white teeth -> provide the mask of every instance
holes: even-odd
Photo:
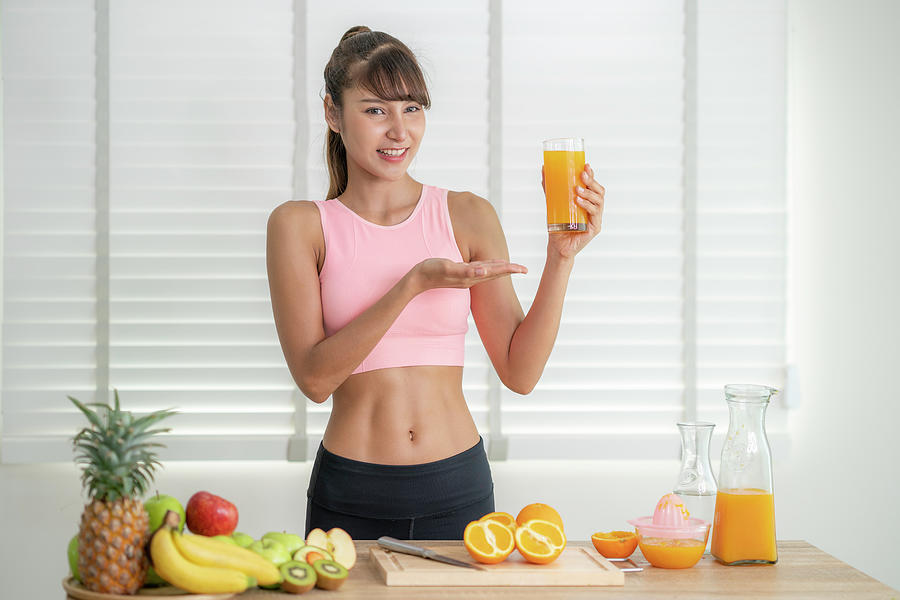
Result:
[[[403,149],[399,150],[378,150],[378,152],[389,156],[399,156],[403,154],[406,150],[407,149]]]

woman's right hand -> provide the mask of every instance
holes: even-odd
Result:
[[[419,292],[435,288],[470,288],[476,284],[506,276],[515,273],[527,273],[527,267],[501,259],[495,259],[460,263],[444,258],[429,258],[417,264],[410,272]]]

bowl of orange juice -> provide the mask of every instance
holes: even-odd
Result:
[[[701,558],[705,550],[711,524],[705,520],[691,517],[680,498],[674,494],[668,494],[660,499],[652,516],[639,517],[628,521],[636,530],[641,551],[650,564],[656,567],[674,569],[693,567]]]

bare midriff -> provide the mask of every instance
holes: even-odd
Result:
[[[323,439],[324,449],[343,457],[370,463],[404,465],[430,462],[450,457],[474,446],[481,439],[462,392],[462,366],[412,366],[372,370],[352,375],[332,394],[333,406]]]

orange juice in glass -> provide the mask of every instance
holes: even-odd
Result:
[[[772,458],[765,430],[765,412],[772,396],[779,391],[766,385],[744,384],[727,384],[724,390],[729,411],[729,428],[723,445],[713,523],[711,554],[722,563],[728,565],[753,564],[776,564],[777,556]]]
[[[576,186],[582,185],[581,173],[584,171],[585,157],[583,138],[557,138],[543,141],[544,182],[547,211],[547,222],[548,232],[586,231],[586,212],[576,201]]]
[[[725,564],[760,563],[776,563],[777,557],[775,530],[774,495],[766,489],[738,489],[718,490],[714,518],[714,532],[711,549],[712,554]]]

